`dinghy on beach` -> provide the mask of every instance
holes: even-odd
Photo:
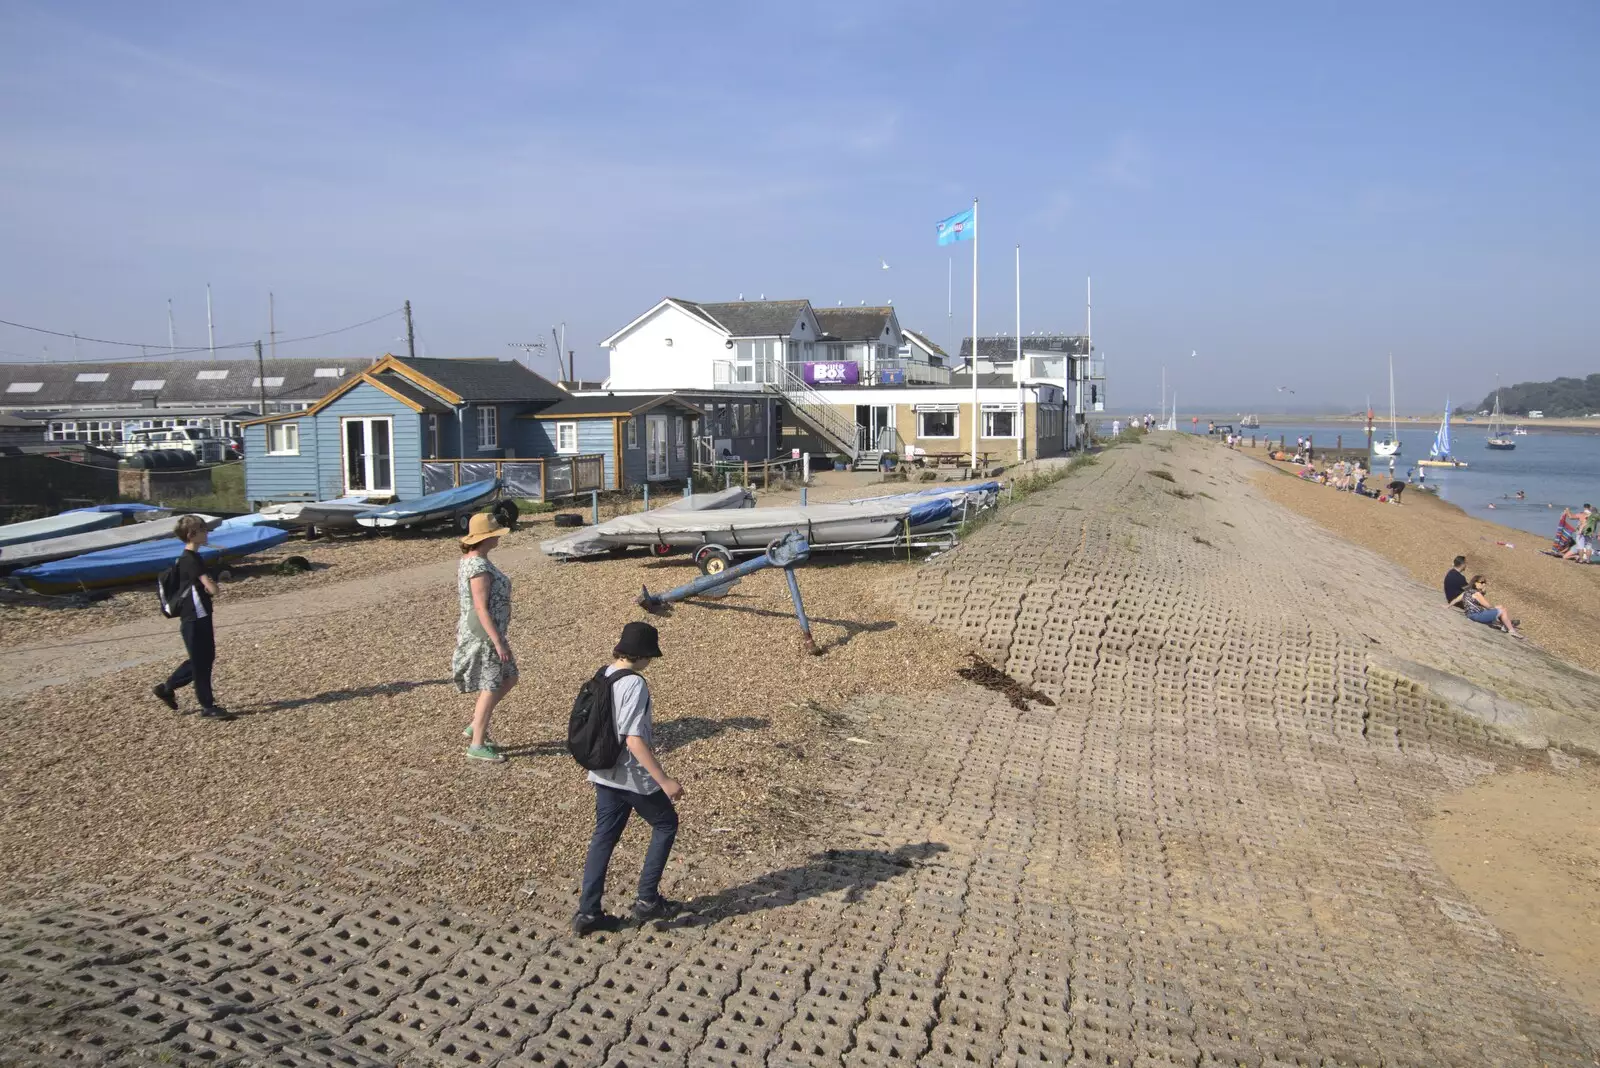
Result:
[[[358,513],[355,519],[360,526],[379,529],[407,527],[454,518],[474,512],[491,501],[498,492],[501,484],[499,479],[490,479],[456,487],[434,494],[378,508],[372,508]]]
[[[170,522],[143,522],[57,538],[0,547],[0,570],[9,570],[172,537],[174,528]],[[222,521],[219,517],[201,515],[209,529],[215,529]]]
[[[68,512],[53,516],[0,526],[0,547],[69,536],[121,525],[123,517],[120,513],[103,511],[84,511],[80,512]]]
[[[295,528],[350,529],[357,527],[357,516],[373,510],[373,505],[362,496],[348,496],[323,501],[289,502],[267,505],[257,513],[266,522]]]
[[[755,497],[748,491],[741,487],[714,492],[693,494],[678,499],[669,504],[640,514],[645,515],[672,512],[699,512],[752,507]],[[564,536],[546,540],[541,543],[541,550],[548,555],[564,559],[570,559],[604,554],[619,546],[595,536],[608,527],[608,523],[577,530]]]
[[[64,593],[150,581],[175,562],[185,549],[184,543],[175,537],[104,550],[24,568],[12,573],[12,581],[40,593]],[[207,561],[229,561],[279,545],[289,538],[289,532],[265,524],[230,526],[219,525],[199,554]]]

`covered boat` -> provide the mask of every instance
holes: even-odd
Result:
[[[171,514],[171,510],[166,507],[139,502],[118,502],[68,510],[61,514],[72,514],[94,512],[111,512],[119,514],[127,521],[146,521]]]
[[[388,528],[405,527],[450,519],[476,511],[492,500],[498,492],[501,484],[499,479],[491,479],[455,487],[430,495],[378,508],[371,508],[357,514],[356,521],[360,526],[374,528]]]
[[[315,527],[323,529],[345,529],[357,527],[357,516],[373,510],[373,506],[363,496],[347,496],[323,501],[289,502],[267,505],[257,512],[266,522],[297,528]]]
[[[747,508],[753,506],[755,496],[741,486],[721,491],[694,494],[680,498],[667,505],[639,514],[643,516],[672,512],[678,513]],[[568,559],[603,554],[619,546],[597,537],[598,533],[607,529],[610,524],[604,523],[578,530],[564,536],[546,540],[541,543],[541,550],[548,555]],[[647,541],[638,544],[654,544]]]
[[[713,543],[731,548],[760,548],[790,532],[800,533],[812,547],[847,545],[890,538],[902,531],[914,505],[903,501],[871,502],[822,504],[805,507],[762,507],[704,512],[677,512],[661,510],[619,517],[596,528],[593,539],[608,546],[657,545],[684,549]],[[950,506],[945,502],[946,516]]]
[[[64,512],[54,516],[0,526],[0,547],[68,536],[121,525],[124,516],[117,512],[95,511]]]
[[[184,543],[175,537],[104,550],[24,568],[13,573],[12,580],[40,593],[63,593],[86,589],[112,587],[154,579],[175,562],[184,550]],[[207,561],[229,561],[276,546],[289,538],[289,532],[267,525],[258,524],[246,526],[219,525],[199,554]]]
[[[173,525],[167,522],[144,522],[16,545],[0,547],[0,570],[9,570],[116,548],[173,537]],[[217,517],[201,515],[211,530],[222,521]]]

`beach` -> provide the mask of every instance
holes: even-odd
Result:
[[[507,765],[468,765],[459,748],[467,701],[446,680],[455,619],[453,543],[354,576],[218,603],[219,690],[244,716],[227,725],[170,715],[146,695],[178,651],[170,623],[136,619],[51,635],[48,616],[0,653],[0,963],[0,1033],[38,1061],[94,1054],[213,1062],[666,1065],[1501,1063],[1592,1064],[1600,1051],[1600,934],[1583,908],[1597,893],[1600,679],[1580,639],[1592,630],[1590,570],[1540,557],[1528,540],[1411,493],[1400,508],[1338,494],[1198,436],[1163,432],[1116,444],[1055,483],[1017,497],[933,560],[832,557],[797,572],[824,655],[806,657],[779,577],[755,574],[723,600],[689,602],[657,620],[666,657],[650,669],[666,763],[689,789],[665,891],[692,906],[680,923],[574,939],[567,931],[594,800],[560,741],[571,694],[637,610],[632,598],[696,574],[683,556],[553,564],[519,533],[495,555],[516,585],[511,635],[525,678],[495,718]],[[1437,584],[1458,551],[1524,621],[1530,640],[1518,643],[1445,608]],[[613,864],[612,900],[625,900],[644,841],[632,830]],[[818,496],[862,491],[859,477]]]

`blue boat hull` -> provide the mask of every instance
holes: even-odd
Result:
[[[13,580],[40,593],[60,593],[119,586],[142,581],[151,581],[175,562],[184,549],[184,543],[175,537],[87,554],[21,569],[13,573]],[[265,525],[221,527],[211,533],[209,543],[199,551],[207,562],[231,560],[279,545],[289,538],[289,532]]]

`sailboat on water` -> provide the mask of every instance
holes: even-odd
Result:
[[[1451,453],[1450,420],[1450,406],[1447,398],[1442,419],[1429,453],[1429,458],[1417,461],[1419,466],[1430,467],[1467,467],[1467,463],[1454,458]]]
[[[1486,443],[1486,447],[1492,450],[1515,450],[1516,444],[1512,432],[1508,432],[1503,426],[1501,421],[1500,394],[1497,375],[1497,386],[1494,406],[1490,421]]]
[[[1374,442],[1371,450],[1373,455],[1380,458],[1388,458],[1397,457],[1401,451],[1401,445],[1397,432],[1394,392],[1393,362],[1391,353],[1389,361],[1390,428],[1384,439]]]

